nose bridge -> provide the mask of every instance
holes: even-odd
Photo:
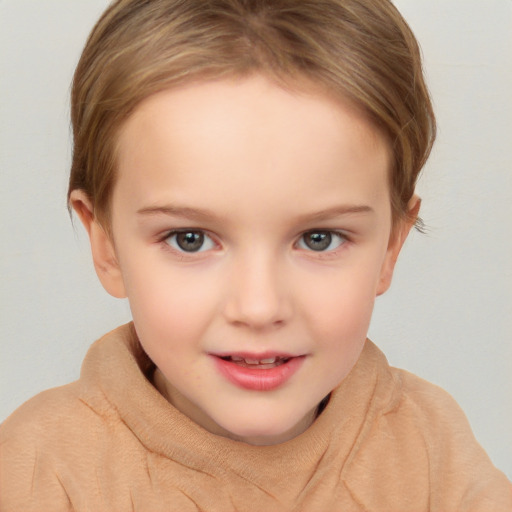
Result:
[[[291,314],[291,304],[284,269],[280,258],[267,249],[261,247],[245,251],[235,257],[231,271],[229,293],[225,306],[226,316],[230,322],[254,328],[263,328],[282,324],[288,320]]]

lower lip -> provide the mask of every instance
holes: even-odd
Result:
[[[288,362],[272,368],[266,369],[254,369],[240,366],[235,363],[220,358],[212,355],[220,372],[232,383],[244,389],[259,391],[270,391],[278,388],[286,383],[298,370],[302,364],[305,358],[304,356],[291,358]]]

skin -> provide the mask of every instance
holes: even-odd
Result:
[[[314,90],[286,90],[257,74],[243,80],[203,82],[160,93],[145,100],[121,128],[118,149],[118,176],[111,203],[111,238],[94,217],[89,199],[80,189],[73,192],[70,200],[89,233],[96,270],[105,290],[117,297],[128,297],[134,321],[142,345],[157,367],[154,385],[179,410],[210,432],[257,445],[279,444],[300,434],[313,422],[319,402],[335,388],[355,365],[364,345],[375,298],[389,287],[396,259],[412,223],[403,221],[393,228],[388,185],[389,151],[386,140],[366,118],[348,103]],[[241,352],[260,354],[269,351],[305,356],[298,371],[283,385],[269,392],[241,389],[221,375],[209,354]],[[197,253],[181,249],[172,230],[186,230],[205,234],[205,243]],[[307,244],[312,232],[331,237],[330,246],[314,251]],[[420,202],[414,197],[409,207],[416,214]]]

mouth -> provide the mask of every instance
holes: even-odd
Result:
[[[233,384],[244,389],[258,391],[270,391],[278,388],[284,385],[300,368],[306,357],[305,355],[295,356],[287,354],[274,354],[257,355],[253,354],[211,354],[214,360],[215,364],[221,375]]]
[[[274,368],[281,365],[286,364],[293,356],[285,357],[277,356],[271,357],[267,357],[259,359],[249,357],[233,356],[219,356],[224,361],[233,363],[241,367],[253,369],[258,370],[262,370]]]

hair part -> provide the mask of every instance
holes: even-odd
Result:
[[[408,216],[408,204],[413,194],[419,173],[430,153],[436,132],[435,118],[422,70],[420,51],[414,35],[396,8],[387,0],[117,0],[107,9],[90,34],[74,76],[71,100],[71,110],[74,144],[68,195],[75,189],[82,189],[91,200],[96,218],[109,229],[109,205],[116,177],[116,147],[121,126],[144,99],[160,91],[199,80],[240,77],[259,72],[289,87],[305,82],[311,82],[339,97],[347,99],[363,111],[388,139],[393,158],[389,176],[392,214],[394,221]]]

